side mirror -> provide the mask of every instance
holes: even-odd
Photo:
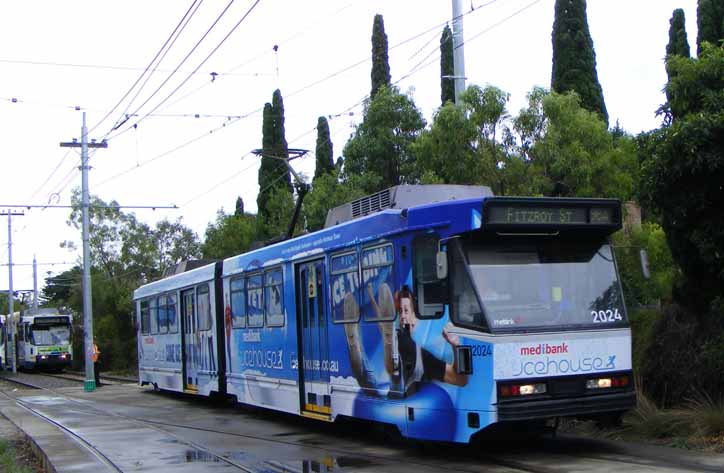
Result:
[[[446,279],[448,272],[448,265],[447,256],[446,252],[438,251],[436,255],[436,274],[438,279]]]
[[[645,279],[650,279],[651,275],[650,274],[649,264],[647,252],[645,249],[641,249],[639,253],[640,259],[641,270],[643,275]]]

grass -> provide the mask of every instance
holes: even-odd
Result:
[[[679,408],[673,409],[661,409],[639,390],[637,398],[637,407],[625,416],[620,426],[609,428],[599,428],[592,422],[574,422],[566,426],[567,430],[585,436],[651,443],[679,448],[702,450],[723,453],[724,449],[724,400],[714,400],[702,393]]]
[[[33,470],[26,466],[18,464],[17,459],[17,455],[15,450],[8,441],[0,438],[0,470],[9,473],[33,473]]]

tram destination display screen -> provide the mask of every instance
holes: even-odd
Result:
[[[63,317],[47,317],[35,319],[34,323],[37,325],[52,325],[69,324],[69,319],[67,316]]]
[[[485,205],[484,212],[486,225],[503,226],[526,226],[530,227],[555,226],[605,226],[620,225],[620,218],[616,207],[617,203],[612,201],[587,202],[583,200],[575,202],[556,202],[551,199],[547,199],[539,201],[532,199],[493,199]]]

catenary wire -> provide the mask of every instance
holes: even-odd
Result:
[[[166,40],[161,48],[157,52],[154,57],[142,73],[128,90],[112,109],[95,125],[90,129],[89,133],[93,131],[109,117],[123,102],[149,71],[159,56],[166,48],[172,40],[184,23],[184,22],[191,12],[195,5],[200,5],[199,0],[193,0],[191,4],[180,21]],[[147,76],[150,77],[154,72],[153,71]]]
[[[194,72],[199,70],[216,52],[221,47],[258,5],[261,0],[256,0],[237,23],[231,29],[214,48],[201,62],[194,70]],[[148,113],[140,118],[130,127],[110,137],[111,139],[128,130],[139,123],[144,120],[146,116],[154,112],[171,98],[193,75],[189,73],[185,79]],[[231,1],[200,41],[202,41],[230,7],[234,0]],[[137,113],[148,101],[148,100],[137,109]],[[182,63],[189,57],[191,53],[188,54]],[[191,52],[195,50],[197,46],[195,46]],[[114,130],[120,128],[117,125]],[[164,81],[163,86],[168,81]]]
[[[195,0],[196,6],[190,14],[190,16],[188,12],[182,21],[182,25],[177,27],[172,34],[172,37],[175,33],[175,37],[169,42],[168,40],[164,46],[165,48],[167,43],[169,45],[158,60],[158,66],[162,63],[166,56],[178,39],[183,31],[188,25],[191,20],[198,10],[198,9],[203,2],[203,0],[200,0],[197,4],[196,1],[198,0]],[[116,129],[116,127],[121,120],[123,120],[132,104],[138,97],[151,78],[152,73],[147,76],[143,83],[138,89],[133,97],[128,103],[125,108],[118,120],[117,119],[110,131],[105,134],[104,140],[112,130]],[[174,75],[178,69],[179,65],[176,70],[171,72],[166,80],[170,79]],[[125,117],[126,121],[129,118]],[[164,85],[162,83],[161,87]],[[203,41],[203,38],[200,40]]]

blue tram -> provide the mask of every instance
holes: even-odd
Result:
[[[609,235],[621,227],[621,203],[607,199],[579,199],[494,197],[487,187],[457,186],[398,186],[329,211],[326,228],[148,284],[134,292],[138,322],[139,380],[161,389],[209,395],[216,393],[234,396],[239,402],[329,421],[345,416],[390,424],[409,438],[467,443],[478,432],[494,424],[538,421],[563,416],[591,418],[620,415],[635,404],[631,359],[631,334]]]

